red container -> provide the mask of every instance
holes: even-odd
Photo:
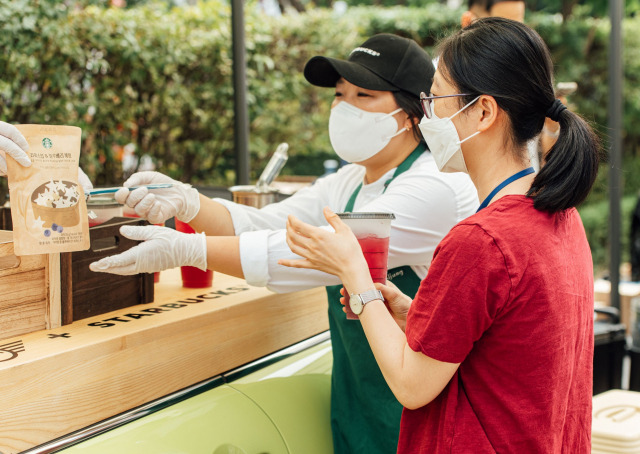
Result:
[[[396,217],[391,213],[381,213],[349,212],[347,213],[337,213],[341,220],[347,224],[357,238],[368,266],[373,282],[386,283],[387,271],[387,265],[389,246],[389,239],[391,231],[391,221]],[[359,317],[352,312],[349,303],[349,296],[347,293],[344,298],[346,317],[349,320],[357,320]]]
[[[181,274],[183,283],[183,287],[190,288],[206,288],[212,286],[213,276],[213,270],[209,270],[203,271],[196,267],[184,266],[181,269]],[[176,230],[185,233],[196,233],[188,224],[175,219]]]
[[[362,249],[369,268],[370,273],[373,281],[385,284],[387,277],[387,264],[389,244],[389,237],[381,238],[370,235],[363,237],[358,237],[357,239]],[[346,317],[350,320],[357,320],[358,316],[352,312],[349,303],[350,296],[346,293],[345,298]]]

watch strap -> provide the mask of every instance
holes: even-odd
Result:
[[[370,302],[374,300],[380,299],[380,300],[384,301],[383,295],[382,294],[380,290],[374,289],[372,289],[365,292],[361,293],[358,294],[362,302],[363,306]]]

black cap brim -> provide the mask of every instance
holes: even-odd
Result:
[[[322,87],[335,87],[338,80],[342,77],[349,82],[357,86],[365,89],[385,91],[400,91],[400,89],[383,79],[372,71],[358,63],[321,56],[315,56],[310,59],[305,66],[304,71],[304,76],[308,82],[314,85]]]

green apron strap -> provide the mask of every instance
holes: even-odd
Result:
[[[384,187],[384,192],[387,188],[390,183],[398,176],[408,170],[418,158],[426,149],[426,143],[420,142],[416,148],[412,152],[396,169],[392,178],[386,181]]]
[[[426,145],[422,141],[412,152],[396,169],[392,177],[385,182],[383,193],[384,193],[389,185],[395,178],[409,169],[418,158],[426,149]],[[354,191],[348,201],[344,211],[349,212],[353,211],[356,199],[362,187],[362,183],[360,183]]]
[[[362,187],[362,182],[361,182],[354,191],[351,196],[347,203],[346,208],[345,206],[344,212],[352,212],[354,207],[355,201]]]
[[[395,452],[397,447],[402,407],[388,387],[372,353],[361,325],[356,321],[347,320],[339,301],[342,284],[326,287],[329,303],[328,311],[333,353],[333,368],[331,390],[331,420],[334,449],[335,454],[385,454]],[[409,265],[388,270],[388,277],[404,294],[414,297],[421,281]],[[424,144],[420,144],[397,168],[392,178],[385,183],[385,189],[394,178],[410,168],[413,163],[426,148]],[[344,211],[352,211],[362,183],[355,189]]]

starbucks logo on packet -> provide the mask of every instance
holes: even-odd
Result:
[[[42,141],[42,146],[43,144],[44,148],[49,149],[53,146],[52,140],[48,138],[44,138]]]

